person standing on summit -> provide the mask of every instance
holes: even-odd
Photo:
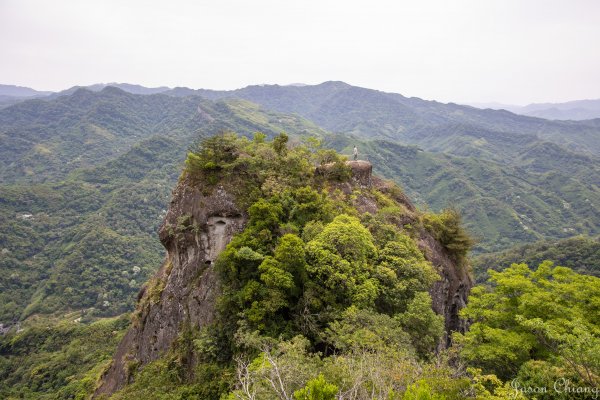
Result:
[[[356,161],[358,157],[358,150],[355,144],[353,151],[354,160]]]

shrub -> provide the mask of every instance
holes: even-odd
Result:
[[[298,390],[294,392],[294,400],[334,400],[338,390],[337,386],[327,382],[322,373],[318,377],[307,382],[306,386],[302,389]]]
[[[467,254],[473,245],[474,241],[462,226],[460,213],[454,209],[447,209],[439,214],[425,214],[422,219],[423,225],[449,252],[457,261],[464,261]]]

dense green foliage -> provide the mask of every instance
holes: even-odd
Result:
[[[460,213],[454,209],[447,209],[438,215],[434,214],[425,214],[423,217],[423,223],[425,228],[433,233],[434,237],[450,252],[461,265],[465,264],[467,255],[474,243],[473,239],[471,238],[462,225]]]
[[[188,174],[210,182],[214,178],[236,191],[240,202],[248,207],[249,221],[243,233],[235,237],[215,264],[224,289],[220,306],[226,330],[232,339],[239,325],[271,337],[292,337],[299,333],[311,339],[313,344],[324,343],[319,334],[347,308],[356,307],[394,316],[406,311],[417,292],[425,292],[438,277],[408,234],[391,225],[388,237],[376,242],[371,232],[362,223],[352,205],[352,198],[335,189],[337,180],[326,179],[314,174],[314,163],[323,158],[322,151],[311,152],[306,146],[285,147],[287,136],[281,134],[268,144],[260,134],[252,141],[226,134],[206,139],[198,150],[188,156]],[[363,194],[355,190],[353,196],[365,195],[374,197],[369,191]],[[381,203],[385,195],[379,194]]]
[[[18,333],[0,336],[0,398],[5,399],[76,399],[86,399],[95,386],[98,378],[110,360],[116,346],[130,321],[124,317],[100,320],[89,325],[81,323],[81,313],[72,313],[63,320],[57,321],[43,319],[34,321],[31,326]]]
[[[547,240],[519,246],[497,253],[479,255],[471,260],[476,280],[481,283],[487,279],[487,269],[502,270],[514,263],[524,263],[530,265],[537,265],[546,260],[551,260],[556,264],[570,268],[579,273],[600,277],[600,238],[591,238],[583,236],[579,236],[558,241]]]
[[[478,367],[503,379],[515,379],[525,385],[552,388],[555,380],[559,378],[570,379],[573,386],[597,388],[600,381],[600,313],[600,278],[580,275],[565,267],[555,266],[550,262],[543,262],[533,271],[525,264],[513,264],[502,272],[490,271],[490,286],[479,286],[473,289],[467,307],[462,310],[462,315],[472,321],[469,331],[463,335],[456,333],[454,338],[461,355],[469,364]]]

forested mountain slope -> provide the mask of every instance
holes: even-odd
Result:
[[[352,308],[345,311],[341,323],[306,340],[256,341],[253,335],[240,338],[242,346],[270,346],[276,361],[290,365],[289,386],[328,384],[317,372],[341,387],[363,376],[343,375],[365,360],[388,381],[377,387],[402,393],[439,393],[455,400],[489,390],[507,394],[507,386],[500,380],[483,389],[478,373],[466,375],[446,364],[428,363],[435,342],[443,332],[425,296],[396,296],[397,292],[430,281],[419,254],[436,245],[431,238],[410,236],[427,231],[449,249],[464,249],[469,240],[447,241],[461,231],[454,212],[428,213],[451,205],[462,211],[466,225],[478,240],[476,251],[504,249],[518,243],[599,231],[598,163],[588,142],[568,147],[550,135],[543,139],[529,132],[497,131],[473,124],[451,123],[436,108],[447,106],[409,98],[406,105],[388,94],[379,109],[380,92],[369,92],[357,100],[345,96],[343,84],[332,84],[347,113],[343,122],[316,96],[313,105],[322,107],[325,123],[346,125],[354,134],[333,134],[297,114],[278,113],[243,99],[209,100],[200,96],[136,95],[111,87],[95,92],[83,89],[54,99],[25,101],[0,111],[0,329],[13,328],[0,341],[0,396],[44,398],[87,396],[91,394],[128,322],[123,318],[88,323],[98,318],[130,311],[140,287],[161,263],[164,253],[155,232],[166,212],[171,189],[176,186],[188,150],[202,155],[198,140],[228,129],[255,140],[239,139],[255,153],[195,165],[206,172],[233,171],[240,191],[233,194],[244,203],[256,200],[257,193],[267,193],[271,203],[255,207],[255,225],[228,255],[229,266],[262,260],[255,250],[271,237],[284,235],[291,241],[273,254],[246,291],[233,290],[229,310],[259,328],[289,334],[299,327],[310,333],[313,314],[291,309],[287,321],[278,310],[299,302],[282,298],[280,289],[293,286],[277,266],[302,257],[286,257],[290,249],[312,254],[306,263],[315,266],[321,250],[331,252],[339,235],[373,229],[375,253],[367,235],[347,243],[363,243],[367,262],[358,266],[360,287],[344,283],[344,294],[324,293],[330,306],[351,299],[360,307],[371,307],[373,292],[381,293],[384,299],[402,298],[403,303],[375,303],[381,310],[399,307],[393,319]],[[575,360],[570,375],[586,366],[596,339],[587,333],[594,322],[597,279],[543,264],[535,272],[522,265],[493,276],[492,284],[478,289],[469,315],[476,316],[487,303],[476,300],[482,296],[501,296],[505,288],[525,282],[531,290],[520,300],[555,298],[555,315],[539,307],[525,307],[531,318],[577,335],[555,338],[567,352],[556,353],[511,314],[495,313],[501,320],[482,320],[483,328],[465,335],[461,355],[469,364],[506,379],[537,377],[540,370],[556,371],[576,346],[585,359]],[[138,372],[136,362],[126,363],[124,372],[136,376],[136,383],[114,398],[167,397],[173,394],[207,396],[232,390],[233,364],[214,362],[215,344],[223,345],[223,337],[195,332],[176,340],[172,352]],[[301,188],[311,180],[304,172],[314,163],[339,160],[327,147],[348,154],[357,143],[361,159],[369,158],[377,173],[397,181],[406,194],[415,199],[420,211],[409,207],[398,190],[362,193],[352,190],[330,192],[332,204]],[[594,243],[574,243],[577,255],[561,244],[558,252],[536,245],[519,253],[536,264],[539,256],[588,264],[595,258]],[[333,211],[362,215],[359,226],[354,219],[341,218],[313,245],[306,247],[288,236],[301,235],[301,241],[315,239],[324,225],[314,224],[307,230],[302,214]],[[183,213],[163,233],[171,246],[200,232]],[[143,290],[140,314],[167,306],[172,299],[157,305],[165,287],[155,278]],[[433,108],[427,117],[440,125],[415,126],[398,137],[396,128],[428,113],[407,103]],[[394,282],[388,270],[371,270],[382,262],[420,269],[401,271],[406,282]],[[338,357],[316,357],[314,352],[332,345],[351,351]],[[363,335],[375,338],[366,352],[351,353]],[[370,220],[363,211],[374,210],[384,220],[402,227],[401,236],[378,218]],[[205,356],[196,369],[180,368],[192,353]],[[502,329],[490,347],[482,331],[487,329]],[[574,126],[595,132],[599,121],[586,121]],[[403,242],[388,252],[384,242],[394,236]],[[294,156],[285,162],[269,164],[287,150]],[[274,195],[291,183],[294,192],[282,197]],[[271,372],[268,368],[250,373],[253,380]],[[319,95],[326,99],[331,88],[321,84]],[[538,278],[553,280],[556,285],[538,285]],[[453,301],[465,302],[463,287]],[[270,144],[258,131],[279,139]],[[445,326],[462,326],[453,316]],[[516,338],[517,348],[504,341],[505,337]],[[344,168],[333,170],[333,176],[344,177]],[[281,130],[289,133],[287,147],[282,140]],[[255,177],[261,185],[247,185],[249,177]],[[308,107],[308,100],[299,96],[297,104]],[[333,264],[343,269],[345,263],[334,257]],[[223,230],[216,219],[209,229]],[[307,154],[316,152],[323,158],[316,161]],[[440,296],[434,297],[431,304],[444,304]],[[360,123],[361,103],[367,119]],[[166,264],[158,278],[171,272]],[[26,330],[16,334],[18,320]],[[391,375],[408,377],[398,383]],[[437,249],[424,256],[444,254]],[[417,238],[418,253],[410,243]],[[563,319],[568,309],[572,320]]]
[[[499,252],[483,254],[472,259],[475,278],[482,283],[488,276],[488,269],[500,271],[515,263],[523,262],[533,266],[549,259],[558,265],[568,267],[581,274],[600,276],[600,237],[577,236],[560,240],[545,240],[521,245]]]
[[[326,129],[337,133],[352,134],[364,138],[392,139],[407,144],[419,144],[429,151],[429,145],[419,139],[430,130],[443,130],[447,139],[461,140],[471,129],[509,134],[503,135],[507,146],[512,143],[511,135],[516,135],[514,141],[522,140],[520,135],[530,135],[535,138],[556,143],[579,152],[600,155],[600,130],[597,125],[586,121],[552,121],[519,115],[502,110],[481,109],[451,103],[447,104],[424,100],[414,97],[408,98],[398,94],[352,86],[342,82],[326,82],[318,85],[306,86],[290,86],[268,85],[252,86],[232,91],[193,90],[184,88],[177,88],[163,93],[179,96],[196,94],[209,99],[232,98],[243,98],[262,105],[266,108],[287,113],[296,113],[315,122]]]

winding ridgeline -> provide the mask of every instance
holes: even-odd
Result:
[[[168,254],[161,268],[141,289],[131,324],[95,392],[95,398],[149,398],[165,393],[215,399],[230,392],[229,398],[314,398],[309,394],[354,391],[358,399],[362,391],[376,391],[383,398],[392,398],[399,391],[410,391],[410,384],[426,377],[453,383],[450,367],[426,368],[436,353],[449,345],[452,331],[465,332],[466,324],[458,317],[472,286],[466,255],[472,242],[461,227],[459,215],[451,210],[435,214],[419,212],[396,185],[372,175],[372,165],[365,161],[346,161],[332,150],[322,150],[314,140],[305,145],[290,143],[284,133],[269,141],[258,132],[252,140],[229,133],[207,138],[189,155],[158,235]],[[348,387],[338,387],[327,382],[327,372],[338,377]]]

